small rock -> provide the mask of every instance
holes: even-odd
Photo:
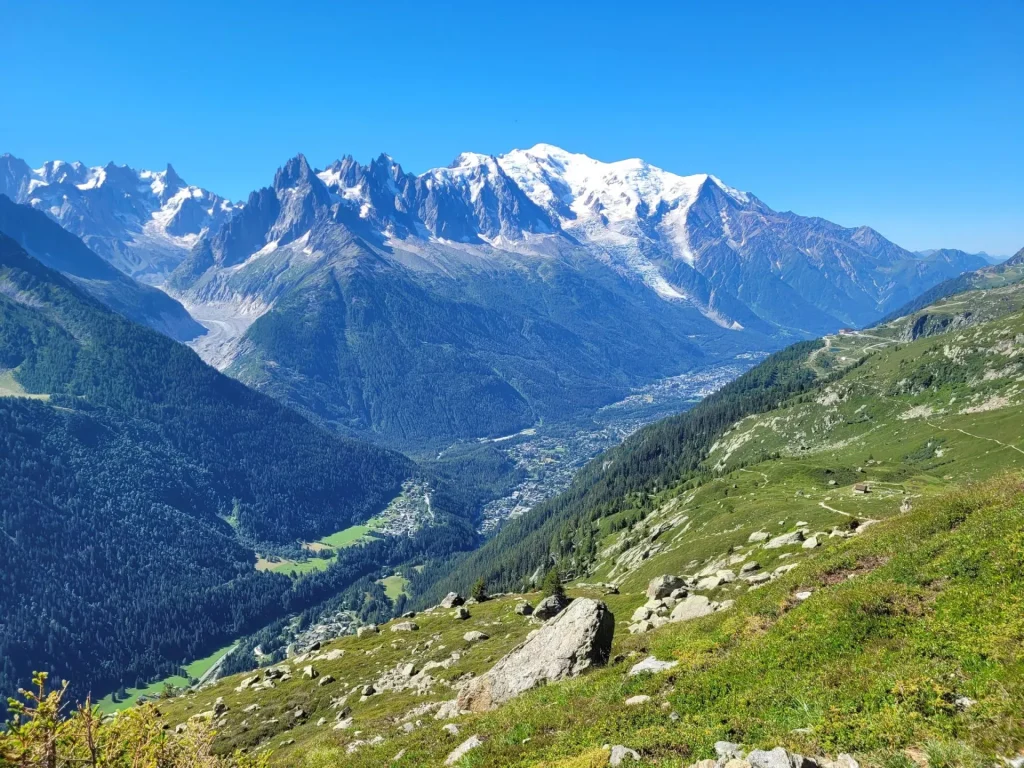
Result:
[[[463,637],[464,641],[469,642],[480,642],[489,639],[488,635],[479,631],[472,631],[464,634]]]
[[[357,629],[357,637],[363,637],[371,634],[375,634],[379,632],[378,626],[374,624],[362,626]]]
[[[804,531],[801,529],[777,536],[771,539],[763,545],[765,549],[774,549],[797,544],[804,541]]]
[[[303,677],[306,679],[314,679],[319,676],[319,672],[315,670],[312,665],[308,665],[303,668]]]
[[[709,576],[698,581],[696,588],[702,591],[712,590],[718,588],[723,583],[722,579],[717,576]]]
[[[751,561],[746,563],[741,567],[740,572],[741,577],[747,574],[752,573],[760,569],[760,564],[755,561]]]
[[[533,608],[531,604],[524,600],[520,600],[515,607],[515,613],[519,615],[530,616],[533,612]]]
[[[632,677],[647,673],[658,673],[669,670],[679,665],[677,661],[659,661],[655,656],[650,656],[634,665],[628,672],[628,676]]]
[[[477,735],[473,735],[461,744],[446,757],[444,765],[449,766],[453,765],[460,761],[464,756],[474,749],[482,745],[482,741]]]
[[[375,687],[371,684],[367,684],[369,685],[362,686],[360,692],[362,696],[372,696],[376,691]]]
[[[966,696],[959,696],[953,701],[958,710],[964,711],[972,707],[976,704],[976,701]]]
[[[651,701],[651,697],[648,695],[637,695],[626,699],[624,703],[628,706],[637,706],[645,704]]]
[[[317,727],[321,727],[326,724],[327,720],[326,718],[322,717],[320,718],[319,718],[316,724]]]
[[[808,599],[812,595],[812,591],[802,591],[798,592],[794,595],[797,600],[803,601]]]
[[[406,619],[410,619],[415,618],[417,612],[413,611],[409,611],[402,614],[400,618]]]
[[[454,737],[459,735],[460,729],[456,724],[452,723],[448,723],[443,726],[442,730]]]
[[[459,606],[453,611],[451,615],[453,619],[460,620],[465,620],[470,618],[470,614],[468,610],[463,606]]]
[[[812,536],[804,541],[802,545],[802,549],[812,549],[817,547],[821,544],[816,536]]]
[[[719,741],[714,744],[714,747],[717,757],[723,760],[736,759],[742,759],[746,756],[741,745],[732,742],[724,741]]]
[[[616,745],[611,748],[611,753],[608,765],[617,767],[632,761],[638,762],[641,756],[635,751],[622,745]]]
[[[439,604],[441,608],[448,609],[463,605],[465,601],[457,592],[449,592],[442,600]]]
[[[754,543],[767,541],[770,537],[769,533],[763,531],[759,531],[751,534],[748,538],[748,543]]]
[[[407,632],[416,631],[419,629],[418,625],[410,621],[406,621],[393,625],[391,628],[391,632]]]
[[[318,682],[318,686],[321,687],[328,685],[335,682],[335,678],[329,674],[321,676]]]
[[[714,612],[715,607],[707,597],[702,595],[690,595],[676,606],[671,613],[670,620],[674,622],[686,621],[704,616]]]
[[[758,572],[744,578],[750,585],[756,585],[765,583],[771,580],[771,575],[765,572]]]
[[[403,676],[409,678],[413,677],[418,671],[416,665],[413,663],[408,663],[403,665],[400,671]]]

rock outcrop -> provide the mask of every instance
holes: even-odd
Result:
[[[459,710],[485,711],[505,702],[538,685],[574,677],[593,666],[605,664],[609,656],[614,630],[614,616],[603,602],[581,597],[576,600],[529,639],[515,648],[490,670],[469,683],[460,693],[457,701]]]

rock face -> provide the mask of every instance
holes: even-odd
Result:
[[[554,594],[541,600],[533,611],[533,615],[538,618],[545,621],[555,616],[563,610],[569,603],[568,599],[563,595]]]
[[[580,597],[534,636],[514,649],[497,663],[490,671],[473,680],[459,693],[458,709],[480,712],[491,709],[538,685],[577,676],[590,667],[605,664],[609,656],[614,630],[614,616],[603,602]]]
[[[650,581],[647,589],[646,594],[649,599],[656,599],[670,596],[673,591],[684,587],[684,583],[682,579],[676,576],[668,575],[664,575],[655,578]]]

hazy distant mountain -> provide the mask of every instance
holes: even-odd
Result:
[[[101,167],[88,167],[79,162],[50,161],[35,170],[20,158],[0,154],[0,194],[44,212],[85,242],[87,246],[123,272],[149,282],[158,282],[178,264],[205,231],[219,227],[235,208],[231,202],[203,189],[186,184],[169,164],[164,171],[138,171],[111,163]]]
[[[980,251],[973,254],[957,249],[925,249],[927,250],[915,251],[916,254],[923,257],[931,257],[937,254],[944,253],[958,258],[973,257],[979,258],[991,265],[999,264],[1007,260],[1009,257],[1005,255],[991,255],[984,251]]]
[[[28,206],[16,204],[0,193],[0,232],[8,236],[45,265],[62,273],[87,292],[121,315],[159,331],[177,340],[186,341],[205,333],[205,329],[191,317],[180,303],[159,289],[138,282],[112,266],[90,250],[82,241],[41,212]]]
[[[774,211],[752,195],[733,189],[711,175],[677,176],[636,159],[607,164],[546,145],[497,157],[463,153],[448,167],[412,176],[385,154],[364,166],[347,156],[317,173],[300,154],[278,171],[272,186],[258,191],[218,229],[205,233],[168,283],[193,311],[216,307],[211,327],[235,329],[204,341],[203,353],[229,373],[343,429],[377,434],[392,442],[417,444],[517,430],[541,418],[560,418],[589,410],[624,394],[636,384],[741,351],[772,348],[797,338],[868,323],[946,278],[983,265],[981,258],[944,252],[924,258],[898,247],[868,227],[847,229],[823,220]]]

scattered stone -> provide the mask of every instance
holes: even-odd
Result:
[[[335,678],[329,674],[321,677],[318,682],[318,687],[323,687],[332,683],[335,682]]]
[[[464,756],[474,749],[477,748],[483,744],[482,740],[477,735],[473,735],[461,744],[446,757],[444,765],[449,766],[453,765],[460,761]]]
[[[488,635],[480,631],[470,631],[463,635],[464,641],[472,643],[473,642],[480,642],[489,639]]]
[[[724,741],[719,741],[714,744],[715,752],[719,759],[723,760],[738,759],[744,759],[745,753],[740,745],[732,742]]]
[[[720,580],[723,584],[735,582],[736,578],[736,574],[731,570],[727,569],[717,570],[716,575]]]
[[[635,665],[628,671],[628,676],[632,677],[647,673],[659,673],[673,668],[677,666],[679,662],[673,661],[659,661],[655,656],[650,656]]]
[[[709,576],[699,580],[696,586],[697,589],[703,591],[712,590],[718,588],[723,583],[722,579],[717,576]]]
[[[410,621],[406,621],[393,625],[391,628],[391,632],[407,632],[416,631],[419,629],[418,625]]]
[[[403,758],[407,750],[403,748],[392,758],[391,762],[397,762]]]
[[[521,600],[516,605],[514,610],[517,615],[530,616],[533,612],[533,608],[531,604],[525,600]]]
[[[405,722],[401,727],[402,731],[407,734],[411,733],[415,730],[415,726],[413,722]]]
[[[357,637],[363,637],[371,634],[375,634],[379,632],[378,626],[374,624],[362,626],[357,629]]]
[[[308,665],[303,668],[303,677],[306,679],[314,679],[319,676],[319,672],[311,665]]]
[[[213,705],[213,712],[217,715],[221,714],[227,711],[228,707],[224,702],[223,697],[217,697]]]
[[[460,715],[461,711],[457,700],[448,700],[450,701],[443,702],[435,714],[435,719],[442,720],[452,719]]]
[[[454,737],[459,735],[460,730],[456,724],[452,723],[448,723],[443,726],[442,730]]]
[[[963,696],[959,696],[955,698],[954,703],[958,710],[964,711],[974,706],[977,702],[969,697]]]
[[[802,528],[801,529],[777,536],[771,539],[762,546],[766,549],[775,549],[800,543],[804,541],[805,532]]]
[[[751,561],[746,563],[741,567],[740,572],[741,577],[759,570],[761,566],[757,561]]]
[[[773,572],[775,576],[780,576],[790,572],[794,569],[798,567],[799,563],[791,563],[779,567]]]
[[[235,690],[240,691],[245,690],[249,688],[254,684],[258,682],[261,678],[261,674],[255,674],[255,675],[245,678],[238,685]]]
[[[640,756],[636,751],[621,745],[616,745],[611,748],[611,753],[608,765],[616,767],[630,761],[634,761],[639,762]]]
[[[322,717],[320,718],[319,718],[316,724],[317,727],[321,727],[326,724],[327,720],[326,718]]]
[[[802,549],[812,549],[816,548],[821,545],[817,536],[812,536],[804,541],[802,545]]]
[[[800,755],[790,753],[781,746],[769,751],[761,750],[755,750],[746,755],[746,762],[753,768],[809,768],[813,763],[807,761]]]
[[[457,592],[449,592],[442,600],[439,605],[444,609],[450,609],[464,604],[464,600]]]
[[[720,611],[727,610],[733,607],[736,601],[732,599],[728,599],[721,602],[716,605],[715,610]]]
[[[470,618],[470,614],[468,610],[463,606],[459,606],[453,611],[451,615],[453,619],[460,620],[465,620]]]
[[[676,576],[668,575],[662,575],[651,580],[646,591],[647,598],[654,599],[670,596],[673,590],[679,589],[684,586],[683,580]]]
[[[745,578],[748,583],[752,585],[758,585],[770,581],[771,575],[765,572],[757,572]]]
[[[407,611],[401,615],[401,618],[406,619],[410,619],[415,618],[417,612],[413,611]]]
[[[564,610],[569,604],[568,598],[563,595],[554,594],[547,597],[540,601],[534,610],[533,616],[545,621],[554,617]]]
[[[645,704],[651,701],[651,697],[648,695],[635,695],[625,700],[625,706],[637,706]]]
[[[648,606],[644,605],[637,608],[631,616],[631,621],[634,622],[646,621],[653,615],[654,611]]]
[[[808,599],[812,595],[812,591],[802,591],[798,592],[794,595],[797,600],[803,601]]]
[[[766,541],[770,538],[770,534],[766,532],[762,531],[758,531],[751,534],[748,538],[748,543],[757,543]]]
[[[410,678],[416,674],[418,670],[414,663],[407,663],[400,668],[400,674],[405,677]]]
[[[488,710],[541,683],[549,683],[576,676],[591,667],[607,663],[614,631],[614,616],[603,602],[581,597],[540,629],[537,634],[518,646],[505,656],[489,671],[472,680],[460,693],[457,700],[459,708],[476,712]]]
[[[376,691],[375,687],[371,684],[367,684],[361,688],[360,692],[362,696],[372,696]]]

